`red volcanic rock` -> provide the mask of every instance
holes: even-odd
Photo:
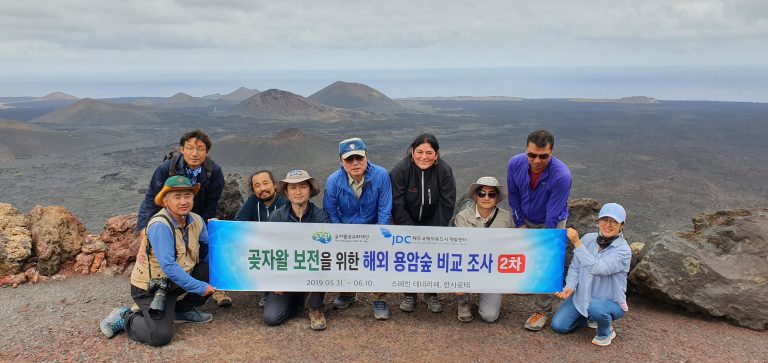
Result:
[[[26,276],[24,272],[14,275],[10,275],[0,278],[0,287],[9,286],[16,287],[23,283],[27,280]]]
[[[140,235],[134,232],[138,215],[134,214],[119,215],[108,219],[104,228],[98,238],[107,246],[106,255],[106,266],[116,266],[123,270],[130,262],[134,261],[140,244]]]
[[[23,266],[26,261],[32,254],[32,242],[29,231],[26,227],[28,222],[26,216],[11,204],[4,203],[0,203],[0,277],[4,275],[12,275],[21,272]]]
[[[58,272],[62,263],[73,258],[79,254],[86,234],[86,228],[70,211],[61,206],[38,206],[33,207],[28,216],[30,233],[35,254],[37,258],[37,269],[43,276],[50,276]]]

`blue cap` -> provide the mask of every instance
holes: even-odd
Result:
[[[608,203],[603,205],[599,212],[599,215],[598,219],[605,217],[609,217],[613,219],[619,223],[624,223],[626,217],[626,213],[624,208],[620,205],[616,203]]]
[[[341,159],[345,159],[352,155],[357,155],[366,156],[366,146],[364,142],[359,138],[351,138],[341,141],[339,144],[339,155]]]

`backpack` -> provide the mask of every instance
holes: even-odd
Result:
[[[179,159],[184,156],[176,149],[170,151],[164,155],[163,161],[171,160],[168,177],[177,175],[175,167],[178,163]],[[206,177],[206,181],[210,181],[213,173],[213,162],[209,156],[206,156],[203,165],[203,170]]]

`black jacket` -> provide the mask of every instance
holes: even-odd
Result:
[[[323,209],[318,207],[311,202],[310,201],[306,211],[301,219],[297,218],[291,207],[291,203],[289,201],[287,204],[277,209],[269,215],[268,222],[277,222],[322,223],[331,223],[330,217]]]
[[[434,165],[426,170],[422,170],[415,165],[409,156],[398,162],[390,172],[390,178],[392,185],[393,200],[392,210],[393,224],[402,225],[448,226],[454,210],[456,199],[456,186],[451,167],[441,159]]]

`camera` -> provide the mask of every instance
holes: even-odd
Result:
[[[154,296],[149,308],[150,317],[154,319],[160,319],[164,315],[166,304],[166,297],[170,286],[167,278],[154,278],[149,281],[148,288],[149,294],[154,292]]]

